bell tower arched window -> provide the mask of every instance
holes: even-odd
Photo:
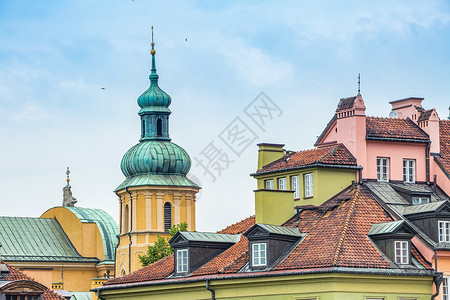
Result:
[[[169,231],[172,226],[172,208],[170,203],[168,202],[167,201],[164,205],[164,230],[165,232],[169,232]]]

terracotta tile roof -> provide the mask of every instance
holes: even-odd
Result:
[[[357,185],[349,187],[328,201],[317,207],[304,209],[296,216],[287,221],[283,226],[292,227],[298,227],[301,232],[308,235],[275,267],[274,271],[301,269],[310,270],[334,267],[365,268],[392,269],[390,262],[381,254],[367,235],[373,223],[374,224],[394,221],[392,217],[378,204],[369,190],[364,186]],[[248,239],[242,234],[240,241],[223,252],[193,272],[188,277],[237,273],[248,263],[249,259]],[[172,273],[174,266],[173,255],[126,276],[108,281],[105,285],[150,281],[163,279]],[[220,233],[242,233],[251,227],[254,223],[254,217],[252,216],[224,229]],[[426,268],[432,268],[429,264],[413,245],[412,256]]]
[[[255,224],[255,216],[251,216],[247,218],[242,220],[219,231],[218,232],[218,233],[229,234],[242,234],[252,226]]]
[[[174,256],[173,254],[163,258],[156,262],[140,269],[127,275],[109,280],[104,283],[104,285],[110,285],[127,283],[148,281],[153,280],[161,279],[167,277],[173,272],[174,268]]]
[[[9,272],[8,274],[4,274],[3,276],[0,280],[3,281],[14,281],[19,280],[36,281],[30,277],[26,275],[19,270],[8,264],[0,260],[0,264],[1,263],[5,264],[8,268]],[[43,299],[46,300],[64,300],[66,299],[53,291],[49,289],[47,289],[43,294]]]
[[[435,157],[434,159],[438,164],[444,172],[448,177],[450,174],[450,120],[441,120],[439,123],[440,153],[440,157]]]
[[[429,109],[431,110],[425,110],[421,111],[421,115],[420,113],[418,120],[417,118],[417,122],[419,122],[423,121],[428,120],[431,115],[433,111],[433,109]]]
[[[405,139],[412,140],[425,141],[429,140],[429,136],[409,118],[405,119],[390,118],[370,117],[366,117],[366,135],[367,139]]]
[[[315,149],[306,150],[295,152],[291,154],[266,165],[255,173],[256,174],[292,169],[318,164],[329,165],[337,165],[356,166],[356,159],[343,144],[335,144],[335,145],[323,147]]]
[[[349,109],[353,107],[356,96],[353,97],[345,98],[340,99],[339,103],[338,104],[337,111],[347,109]]]

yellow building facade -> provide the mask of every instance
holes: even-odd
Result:
[[[121,163],[121,168],[126,179],[115,191],[119,199],[120,207],[120,225],[119,244],[116,250],[116,272],[117,276],[123,276],[142,267],[138,256],[147,253],[147,248],[157,240],[157,236],[168,236],[169,229],[174,225],[186,222],[188,226],[188,231],[195,231],[195,196],[200,187],[186,177],[191,165],[190,157],[184,149],[171,142],[169,135],[169,121],[171,97],[159,88],[156,71],[154,43],[152,43],[152,68],[150,77],[150,86],[138,99],[139,113],[141,120],[141,136],[139,142],[125,153]]]

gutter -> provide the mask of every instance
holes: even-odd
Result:
[[[129,241],[128,251],[129,253],[129,258],[128,262],[129,268],[129,273],[131,273],[131,247],[132,243],[131,234],[133,222],[132,223],[133,217],[133,200],[132,195],[129,191],[127,186],[125,189],[126,191],[130,196],[130,230],[128,231]],[[125,220],[126,222],[129,220]]]
[[[366,140],[384,141],[395,142],[401,142],[420,143],[430,143],[430,140],[423,140],[413,139],[395,138],[390,138],[374,137],[366,136]]]
[[[293,167],[274,170],[265,171],[253,173],[250,174],[250,176],[256,176],[265,174],[276,173],[282,171],[287,171],[301,169],[318,167],[331,168],[349,169],[353,169],[358,170],[363,168],[361,166],[353,165],[347,165],[327,164],[321,163],[315,162],[317,163],[301,166],[297,166]]]
[[[210,279],[206,280],[206,289],[211,292],[211,300],[215,300],[215,290],[210,287],[210,280],[208,280]]]

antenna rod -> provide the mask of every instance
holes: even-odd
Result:
[[[360,73],[358,73],[358,95],[360,95]]]

